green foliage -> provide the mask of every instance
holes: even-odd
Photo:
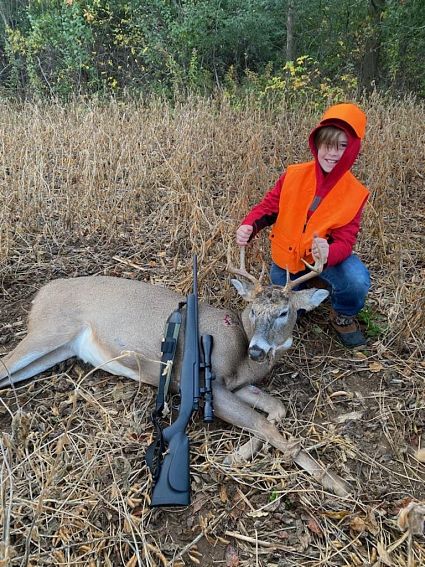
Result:
[[[295,101],[308,99],[315,102],[318,107],[323,107],[330,102],[344,101],[350,94],[354,94],[357,88],[357,80],[354,74],[347,74],[337,77],[332,80],[322,74],[320,64],[309,56],[305,55],[299,57],[294,61],[289,61],[275,70],[271,64],[266,65],[261,74],[246,70],[241,89],[232,68],[226,74],[224,82],[224,93],[230,101],[237,101],[241,91],[260,101],[282,99]]]
[[[351,75],[359,69],[362,55],[362,47],[365,41],[365,23],[368,19],[367,7],[368,3],[363,0],[328,0],[324,2],[320,0],[311,0],[303,5],[297,5],[295,21],[295,35],[297,39],[297,53],[306,53],[319,62],[322,75],[331,79],[335,76],[346,75]]]
[[[275,490],[272,490],[269,495],[269,503],[276,501],[279,497],[279,492]]]
[[[343,99],[364,86],[365,75],[370,82],[370,69],[374,73],[372,82],[385,88],[411,90],[425,96],[425,71],[421,62],[425,47],[425,3],[421,0],[380,0],[374,3],[361,0],[311,0],[294,4],[295,61],[286,61],[287,0],[31,0],[5,0],[0,5],[0,62],[3,66],[0,84],[18,93],[68,97],[74,94],[121,94],[125,92],[144,93],[154,92],[167,95],[210,92],[215,88],[224,88],[228,97],[236,100],[240,94],[248,92],[262,101],[272,97],[317,97],[321,100]],[[364,73],[365,62],[379,55],[378,65],[368,67],[369,74]]]
[[[25,70],[29,88],[33,93],[40,94],[44,92],[53,95],[65,95],[74,91],[78,91],[81,83],[81,77],[89,62],[89,52],[87,48],[91,39],[90,29],[86,25],[80,4],[71,0],[65,2],[58,0],[37,0],[28,4],[25,23],[20,28],[6,27],[6,45],[9,54],[13,56],[14,65],[21,71]]]
[[[386,7],[382,24],[383,34],[385,64],[389,72],[390,82],[402,90],[413,90],[425,97],[425,68],[423,64],[423,56],[425,52],[425,2],[421,0],[410,0],[402,2],[398,0],[387,0]]]
[[[367,337],[371,338],[375,338],[381,335],[385,332],[386,328],[385,320],[382,315],[373,310],[370,306],[366,306],[359,312],[358,317],[359,321],[365,325],[365,330]]]
[[[157,87],[174,81],[178,72],[175,63],[175,53],[170,47],[168,40],[170,26],[177,13],[173,3],[160,0],[152,0],[143,2],[135,0],[117,0],[113,2],[106,0],[89,0],[85,5],[85,16],[93,34],[92,57],[92,67],[103,90],[109,91],[142,89],[149,86]]]
[[[227,69],[232,65],[236,73],[242,73],[247,68],[258,70],[265,62],[277,59],[278,49],[284,42],[284,13],[281,2],[262,0],[199,0],[182,2],[182,8],[177,19],[171,26],[171,38],[180,57],[182,65],[186,65],[194,49],[196,49],[201,66],[212,70],[217,78],[222,79]]]

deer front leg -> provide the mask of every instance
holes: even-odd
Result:
[[[325,468],[306,452],[301,449],[299,441],[286,441],[273,424],[230,391],[221,384],[215,383],[214,390],[215,412],[216,416],[230,424],[251,432],[261,440],[269,443],[282,452],[284,459],[288,461],[294,461],[327,489],[341,496],[348,496],[352,489],[349,484],[334,473]]]
[[[260,410],[267,414],[268,421],[275,423],[283,420],[286,415],[286,409],[281,401],[254,385],[247,385],[233,392],[237,397],[252,407],[252,408]]]
[[[267,420],[274,424],[281,421],[286,417],[286,409],[282,402],[254,385],[248,385],[233,392],[237,397],[255,409],[261,410],[267,414]],[[225,459],[225,464],[237,464],[247,460],[251,460],[260,451],[263,446],[264,442],[257,437],[253,437]]]

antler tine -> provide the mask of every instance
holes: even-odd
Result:
[[[246,247],[241,245],[240,250],[240,269],[236,268],[229,263],[227,268],[229,272],[244,277],[250,281],[257,286],[261,286],[260,281],[247,271],[245,265],[245,251]]]
[[[246,271],[245,264],[245,253],[246,247],[240,247],[240,263],[241,269],[242,269]],[[254,278],[257,284],[258,283],[261,287],[261,283],[265,273],[266,268],[266,264],[263,258],[262,262],[262,266],[260,275],[258,279]],[[251,274],[249,274],[252,278]]]
[[[244,271],[246,271],[245,256],[246,251],[246,247],[244,246],[240,246],[240,269]]]
[[[315,262],[313,266],[303,259],[301,260],[311,271],[293,280],[289,280],[289,273],[287,270],[287,283],[285,287],[286,290],[289,291],[300,284],[313,278],[317,276],[322,272],[324,267],[324,263],[322,255],[318,246],[318,258],[314,258]]]

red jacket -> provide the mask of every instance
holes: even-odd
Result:
[[[350,170],[360,150],[361,141],[359,136],[363,137],[365,127],[360,131],[357,125],[351,126],[346,122],[334,117],[327,117],[328,111],[320,123],[310,134],[309,143],[315,162],[316,182],[315,197],[324,198],[346,172]],[[328,175],[323,172],[317,160],[317,149],[314,143],[315,134],[318,128],[328,125],[333,125],[344,130],[348,138],[348,146],[340,160]],[[351,221],[344,225],[331,231],[328,239],[330,244],[327,265],[333,266],[343,261],[352,253],[360,227],[361,216],[367,197],[366,197]],[[241,223],[254,226],[251,238],[263,228],[274,224],[278,216],[281,191],[285,177],[285,172],[278,180],[274,187],[268,192],[260,203],[253,207]],[[314,211],[309,210],[307,214],[307,222]],[[338,109],[349,105],[336,105],[333,109]]]

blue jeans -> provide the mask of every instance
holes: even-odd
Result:
[[[347,316],[354,316],[363,308],[368,291],[370,287],[370,275],[368,270],[356,255],[352,255],[338,265],[325,268],[320,275],[320,279],[324,280],[330,288],[330,298],[332,306],[337,313]],[[272,262],[270,273],[270,278],[273,284],[280,285],[286,285],[286,270],[281,268]],[[291,281],[308,270],[290,275]]]

